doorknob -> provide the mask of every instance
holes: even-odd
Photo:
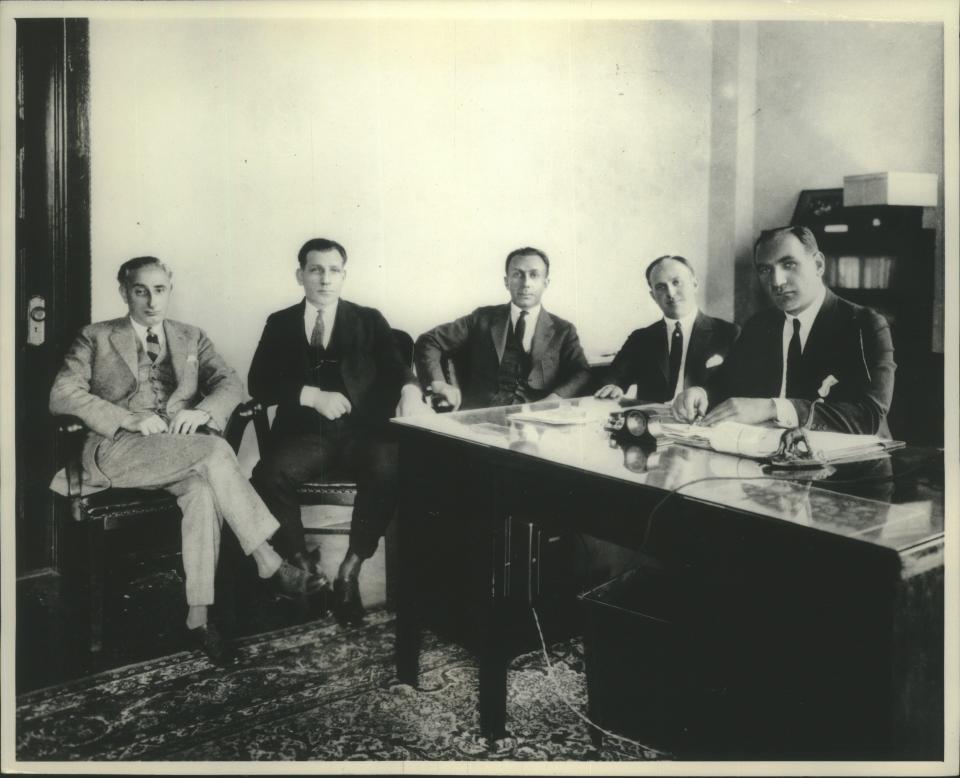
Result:
[[[39,346],[43,344],[45,340],[45,322],[46,316],[45,299],[39,296],[35,296],[30,298],[27,309],[27,345]]]

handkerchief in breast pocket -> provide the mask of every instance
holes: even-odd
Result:
[[[199,360],[197,360],[197,355],[192,353],[187,355],[186,360],[187,363],[195,363]]]
[[[719,354],[714,354],[706,361],[705,366],[708,369],[722,365],[724,361],[724,357]]]

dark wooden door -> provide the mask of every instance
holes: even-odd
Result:
[[[46,406],[51,382],[72,336],[90,318],[89,109],[88,23],[86,19],[18,19],[16,25],[17,108],[16,271],[16,498],[17,575],[54,564],[57,557],[56,510],[63,510],[46,487],[59,463],[54,424]]]

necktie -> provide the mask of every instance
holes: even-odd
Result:
[[[515,334],[520,345],[521,350],[525,351],[524,345],[525,327],[525,320],[528,313],[526,310],[521,310],[515,328]]]
[[[801,396],[800,384],[801,374],[800,376],[802,354],[800,336],[800,323],[799,319],[793,318],[793,334],[789,344],[787,358],[786,385],[786,396],[789,398],[796,398]]]
[[[319,348],[323,347],[324,335],[324,326],[322,313],[318,311],[311,337],[310,343],[313,348]]]
[[[681,325],[677,320],[671,339],[669,359],[669,367],[668,386],[671,397],[675,395],[680,374],[680,370],[683,351],[683,335]]]
[[[151,362],[155,362],[159,356],[160,352],[160,344],[158,335],[154,331],[152,327],[148,328],[146,340],[147,346],[146,350]]]

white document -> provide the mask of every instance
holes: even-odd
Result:
[[[661,429],[666,437],[695,446],[706,447],[721,452],[759,459],[772,457],[779,448],[784,429],[731,422],[722,422],[709,427],[679,423],[661,422]],[[835,432],[807,431],[807,437],[813,450],[822,454],[827,461],[885,450],[887,443],[875,435],[858,435]]]

